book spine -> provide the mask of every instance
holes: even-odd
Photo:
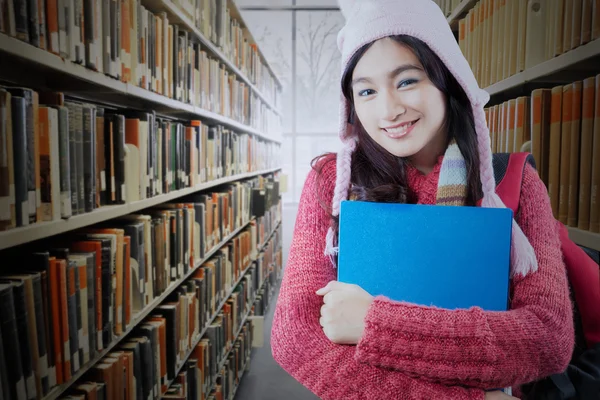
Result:
[[[84,190],[83,194],[84,212],[90,212],[94,210],[96,201],[95,169],[95,131],[94,127],[96,118],[95,115],[95,108],[88,106],[84,106],[82,109],[83,127],[82,132],[82,138],[83,142],[82,146],[83,182],[83,186]]]
[[[15,179],[16,226],[24,226],[29,225],[29,207],[27,161],[28,163],[27,148],[27,137],[25,119],[26,121],[26,100],[22,97],[12,96],[11,100],[12,112],[13,142],[14,167]]]
[[[4,355],[4,362],[11,367],[6,369],[7,379],[9,382],[9,398],[21,400],[27,399],[23,363],[19,340],[20,334],[17,322],[18,318],[13,289],[9,286],[0,292],[0,307],[2,338],[5,350]]]

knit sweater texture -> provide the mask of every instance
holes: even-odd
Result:
[[[336,273],[324,251],[324,241],[330,221],[323,205],[331,204],[335,184],[336,170],[335,162],[327,162],[317,180],[317,173],[311,169],[303,188],[289,256],[276,307],[271,339],[273,357],[288,373],[322,399],[484,399],[485,389],[512,387],[518,394],[520,385],[563,371],[569,363],[574,344],[574,331],[566,270],[561,255],[559,238],[546,189],[534,169],[528,166],[525,171],[519,212],[516,219],[533,246],[539,265],[538,270],[524,277],[513,277],[510,288],[510,310],[506,312],[487,312],[475,307],[468,310],[447,310],[393,301],[381,296],[375,297],[365,320],[365,331],[358,345],[340,345],[332,343],[324,334],[319,323],[322,298],[314,293],[336,277]],[[407,170],[408,184],[417,195],[419,204],[435,204],[441,158],[431,173],[424,175],[412,167]]]

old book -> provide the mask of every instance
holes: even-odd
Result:
[[[590,216],[590,231],[598,233],[600,230],[600,75],[597,75],[595,83],[596,94],[595,104],[594,127],[592,154],[591,183]]]
[[[20,339],[19,327],[17,322],[18,318],[15,300],[16,293],[13,293],[13,283],[7,282],[0,282],[0,311],[1,323],[0,328],[2,332],[2,339],[4,347],[4,361],[11,366],[6,371],[9,383],[8,390],[11,399],[26,400],[27,398],[26,384],[25,386],[26,377],[24,373],[23,364],[30,361],[22,358]]]
[[[82,106],[82,124],[83,176],[83,181],[84,193],[83,199],[85,212],[92,212],[96,207],[96,193],[97,189],[96,182],[96,107],[92,105],[86,104]]]
[[[0,231],[15,228],[17,225],[16,217],[15,190],[15,173],[12,114],[12,101],[10,92],[0,88]]]
[[[40,106],[39,110],[40,152],[40,169],[41,179],[42,221],[49,221],[61,219],[61,202],[60,171],[59,118],[57,110],[51,107]]]
[[[573,104],[573,84],[563,86],[562,119],[560,146],[559,198],[558,209],[558,218],[561,223],[567,224],[569,203],[568,205],[569,178],[570,176],[571,135],[572,110]]]
[[[558,219],[560,181],[561,139],[563,99],[563,86],[557,86],[552,89],[551,112],[550,144],[549,161],[548,191],[554,216]]]
[[[568,207],[567,226],[576,227],[578,219],[577,216],[578,207],[579,179],[580,154],[581,130],[582,104],[583,81],[575,81],[573,85],[572,118],[570,138],[571,142],[570,144],[569,171]]]

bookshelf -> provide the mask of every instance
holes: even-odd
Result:
[[[535,83],[558,82],[578,79],[577,77],[591,75],[596,71],[600,61],[600,40],[597,39],[565,53],[536,65],[508,78],[487,87],[484,89],[492,96],[500,95],[510,90],[518,90],[528,84]]]
[[[599,1],[577,1],[521,2],[517,0],[435,0],[445,14],[458,41],[480,84],[490,95],[490,101],[486,107],[493,152],[519,152],[522,145],[530,142],[540,176],[548,188],[555,217],[568,227],[570,237],[575,243],[600,252],[600,218],[597,189],[600,184],[600,140],[598,127],[600,123],[600,35]],[[506,19],[511,21],[510,28],[504,28]]]
[[[247,125],[194,105],[184,103],[129,83],[125,83],[75,63],[6,35],[0,33],[0,55],[13,57],[11,64],[6,63],[7,59],[0,62],[0,71],[5,72],[3,66],[23,75],[23,69],[27,69],[27,75],[41,74],[46,77],[59,82],[58,87],[92,84],[85,87],[85,92],[78,90],[73,91],[76,96],[86,99],[94,99],[98,98],[105,102],[142,108],[146,106],[155,109],[159,109],[164,115],[173,115],[204,119],[211,122],[220,124],[239,131],[248,133],[281,144],[281,140],[271,134],[266,133]],[[17,64],[19,71],[15,70],[14,63],[25,62],[24,65]],[[63,84],[64,80],[69,80],[68,84]],[[245,81],[249,79],[244,77]]]
[[[190,188],[176,191],[171,193],[122,205],[117,205],[101,207],[89,213],[75,216],[68,219],[39,223],[0,232],[0,250],[67,232],[133,213],[148,208],[194,193],[202,191],[228,183],[259,176],[279,171],[279,167],[273,169],[237,175],[219,179]]]
[[[281,139],[280,82],[251,35],[233,0],[64,0],[36,0],[44,14],[29,16],[31,25],[18,14],[0,22],[0,98],[0,151],[10,148],[6,133],[9,129],[25,138],[25,151],[18,156],[37,160],[23,163],[28,191],[33,178],[38,186],[27,194],[38,211],[20,205],[24,214],[11,223],[4,208],[16,203],[0,188],[0,215],[8,225],[0,225],[0,254],[11,258],[0,271],[0,297],[17,291],[16,268],[18,258],[47,257],[44,266],[27,263],[27,282],[37,282],[23,306],[35,323],[32,329],[46,346],[36,350],[31,334],[23,334],[20,324],[15,348],[30,347],[19,370],[26,387],[11,378],[11,390],[31,392],[43,400],[59,400],[87,389],[104,399],[121,398],[117,387],[143,391],[145,397],[168,399],[174,391],[182,391],[181,380],[211,376],[211,383],[196,385],[206,399],[214,391],[234,393],[238,386],[228,387],[231,376],[236,383],[250,364],[250,317],[266,302],[281,275],[281,200],[279,189]],[[81,106],[82,121],[60,120],[55,125],[24,113],[20,128],[9,120],[21,121],[8,108],[16,86],[34,95],[33,104],[24,102],[27,112],[55,109],[58,117],[73,104]],[[70,168],[70,177],[79,175],[66,202],[82,193],[87,204],[65,217],[62,176],[64,159]],[[55,191],[51,194],[52,218],[40,217],[40,199],[51,189],[40,187],[39,182],[50,182]],[[213,372],[189,363],[198,351],[204,351]],[[81,171],[54,141],[67,139],[66,145],[84,167]],[[99,376],[100,371],[116,370],[122,365],[126,370],[122,381],[111,381],[122,374]],[[64,11],[82,13],[63,26]],[[185,324],[191,331],[177,330],[178,337],[164,331]],[[40,156],[48,154],[51,166],[41,166]],[[45,41],[34,30],[46,24]],[[38,140],[57,149],[38,150]],[[85,241],[95,250],[74,250]],[[34,294],[43,300],[43,308],[29,299]],[[79,134],[71,150],[71,127]],[[100,200],[100,187],[108,192],[108,200]],[[94,30],[84,29],[88,20],[97,24]],[[150,367],[154,382],[144,382]],[[57,96],[56,104],[41,95]],[[64,256],[50,253],[67,249]],[[64,34],[68,40],[66,49],[62,47]],[[230,343],[220,351],[217,343]],[[241,368],[242,350],[247,356]],[[50,3],[66,9],[54,10]],[[171,366],[171,355],[179,360]],[[76,366],[68,368],[66,358]]]
[[[213,248],[204,258],[201,262],[197,263],[194,268],[187,273],[180,281],[171,285],[161,296],[156,299],[136,315],[130,327],[120,336],[113,340],[107,348],[97,355],[95,359],[83,366],[71,380],[76,381],[87,373],[92,366],[96,364],[109,353],[121,342],[132,333],[135,328],[139,324],[178,287],[180,283],[190,278],[197,269],[228,242],[249,225],[249,221],[236,230]],[[217,316],[224,305],[231,296],[233,290],[241,281],[250,268],[249,266],[240,275],[219,305],[218,304],[217,311],[210,318],[207,326],[211,324]],[[49,400],[59,399],[61,395],[70,388],[71,382],[63,385],[55,387],[44,399]],[[261,248],[270,240],[281,223],[278,223]],[[195,341],[196,345],[206,332],[206,326]],[[184,359],[188,360],[195,347],[195,344]],[[181,371],[181,364],[177,369],[177,374]],[[167,385],[169,386],[174,382],[172,381]],[[234,336],[235,337],[239,336],[239,332]]]

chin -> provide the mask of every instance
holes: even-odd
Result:
[[[390,153],[397,157],[404,158],[408,158],[413,156],[418,153],[422,150],[422,146],[416,143],[411,143],[411,141],[407,141],[404,143],[401,141],[394,141],[394,143],[389,143],[389,139],[379,143],[381,146]]]

